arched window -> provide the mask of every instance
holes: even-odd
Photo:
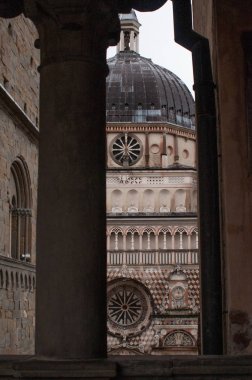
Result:
[[[11,168],[9,193],[10,197],[10,252],[12,258],[26,261],[30,261],[31,253],[31,191],[30,178],[27,166],[23,160],[18,157],[12,164]]]

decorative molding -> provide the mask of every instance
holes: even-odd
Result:
[[[143,332],[149,325],[152,312],[151,299],[150,294],[148,293],[143,285],[131,279],[126,279],[124,278],[108,283],[107,292],[107,296],[108,300],[107,304],[108,316],[108,329],[109,333],[118,336],[118,335],[126,338],[128,336],[135,336]]]
[[[67,1],[53,0],[48,1],[34,0],[24,0],[24,10],[26,17],[30,18],[37,28],[39,35],[39,43],[36,44],[41,50],[41,64],[40,69],[46,65],[69,61],[82,61],[103,67],[106,72],[108,71],[106,61],[106,48],[110,45],[116,45],[120,37],[120,24],[116,0],[98,0],[94,2],[90,0],[76,0],[71,2]]]
[[[8,112],[10,116],[14,118],[18,127],[24,129],[28,136],[30,136],[36,142],[38,142],[39,136],[39,130],[31,120],[21,108],[1,84],[0,85],[0,100],[1,102],[0,109],[1,107]]]
[[[192,336],[188,332],[184,331],[175,331],[170,333],[165,337],[164,342],[164,344],[163,342],[164,347],[180,347],[182,346],[191,347],[195,346],[195,342]]]
[[[112,234],[112,233],[116,233],[116,234],[120,233],[123,235],[127,235],[128,233],[132,233],[133,231],[139,235],[141,235],[148,230],[151,229],[155,235],[165,234],[173,236],[177,233],[181,233],[187,235],[192,235],[193,233],[198,234],[198,227],[196,226],[179,226],[173,225],[175,226],[153,225],[147,225],[149,226],[143,225],[136,225],[138,226],[126,225],[122,226],[112,225],[112,226],[108,224],[107,227],[107,234],[108,236]]]
[[[194,140],[196,139],[196,131],[186,128],[181,127],[177,125],[169,123],[170,124],[160,123],[149,123],[151,124],[145,123],[118,123],[108,122],[106,128],[107,133],[121,133],[125,132],[140,133],[140,132],[145,133],[160,133],[160,132],[179,136]]]
[[[110,154],[113,160],[118,164],[125,167],[128,167],[138,162],[142,158],[143,147],[142,143],[138,137],[133,134],[123,133],[118,135],[111,141],[110,146]]]
[[[0,289],[12,289],[22,288],[31,291],[35,290],[36,285],[35,272],[35,266],[29,263],[20,262],[20,261],[6,257],[0,255]]]
[[[164,185],[191,184],[193,183],[193,179],[189,177],[179,176],[174,177],[168,176],[162,176],[158,175],[154,176],[133,176],[125,174],[123,174],[119,176],[113,176],[109,173],[108,172],[106,181],[107,185],[149,185],[147,186],[156,185]]]
[[[107,265],[112,266],[133,265],[131,266],[140,265],[149,265],[153,266],[158,265],[158,266],[167,265],[199,265],[198,254],[198,250],[176,250],[178,251],[163,250],[155,251],[152,250],[148,251],[132,251],[134,252],[126,251],[107,251]]]
[[[25,262],[25,263],[20,261],[6,256],[0,255],[0,266],[2,266],[4,268],[12,269],[16,269],[22,271],[27,271],[31,272],[35,274],[35,265],[31,264],[32,263]]]

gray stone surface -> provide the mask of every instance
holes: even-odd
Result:
[[[38,116],[39,75],[37,69],[39,62],[39,53],[34,46],[34,41],[37,37],[37,32],[32,22],[22,15],[12,20],[0,18],[0,82],[35,125]]]
[[[106,50],[109,34],[114,25],[119,28],[118,14],[112,12],[110,2],[88,3],[76,0],[70,12],[66,2],[51,1],[47,11],[41,12],[40,7],[27,7],[27,15],[33,19],[39,31],[41,50],[40,85],[40,143],[39,166],[38,207],[36,337],[36,354],[59,358],[94,358],[106,356],[106,217],[105,200],[106,194],[105,179],[105,80],[107,72],[106,57]]]
[[[120,357],[107,360],[93,360],[89,361],[81,360],[52,360],[41,357],[15,356],[1,357],[0,358],[0,379],[14,378],[31,379],[74,379],[105,379],[126,380],[157,380],[165,379],[188,380],[252,380],[252,357],[248,356],[244,357],[220,356],[198,357],[194,358],[190,357],[183,357],[179,359],[175,357],[144,357],[140,358],[132,357]]]
[[[0,354],[34,354],[34,340],[35,318],[35,290],[33,286],[21,287],[21,282],[16,283],[6,282],[6,275],[7,273],[9,278],[18,276],[19,278],[26,275],[28,278],[35,279],[35,270],[33,266],[11,261],[7,259],[1,258],[0,261]]]

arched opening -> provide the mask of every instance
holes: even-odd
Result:
[[[112,213],[121,213],[123,210],[123,196],[122,191],[121,191],[117,189],[113,191],[112,190],[111,197],[111,209]]]
[[[167,189],[162,189],[159,194],[159,211],[162,212],[170,212],[171,208],[171,195],[169,190]]]
[[[128,213],[135,213],[139,211],[139,195],[138,191],[134,190],[129,190],[127,194],[126,200],[127,210]]]
[[[155,210],[155,195],[153,190],[148,189],[144,191],[143,196],[143,211],[147,213],[153,213]]]
[[[9,193],[10,203],[10,254],[12,258],[19,260],[30,261],[31,257],[31,226],[32,206],[30,178],[28,168],[24,160],[20,156],[11,164],[10,175]]]
[[[176,265],[182,265],[184,270],[193,271],[199,263],[191,258],[188,231],[197,224],[196,215],[188,215],[191,211],[191,195],[195,187],[196,174],[194,164],[191,159],[195,153],[195,146],[194,103],[193,97],[185,83],[175,73],[170,71],[170,64],[166,61],[168,70],[154,62],[158,56],[152,57],[151,48],[149,53],[153,60],[145,58],[145,47],[140,46],[139,52],[131,41],[127,41],[127,49],[122,49],[125,44],[125,30],[127,38],[134,35],[133,30],[141,28],[137,18],[143,17],[132,9],[131,13],[120,15],[122,29],[121,40],[117,48],[117,54],[108,59],[109,73],[107,79],[107,103],[106,107],[107,119],[107,149],[109,153],[107,163],[107,189],[108,199],[114,199],[121,194],[122,208],[127,212],[120,215],[108,215],[109,230],[119,226],[123,231],[122,237],[123,251],[114,249],[114,241],[119,245],[120,235],[111,237],[110,249],[108,249],[108,277],[120,274],[123,278],[128,275],[144,284],[151,284],[153,293],[160,293],[160,301],[164,307],[166,298],[171,291],[166,281],[168,271]],[[131,147],[136,152],[139,147],[126,144],[126,138],[121,145],[120,140],[126,133],[139,139],[142,147],[142,157],[137,163],[133,161],[127,166],[115,160],[115,155],[129,154]],[[151,354],[155,353],[153,346],[157,337],[156,331],[163,326],[163,330],[167,329],[167,323],[158,299],[154,300],[159,325],[153,316],[153,325],[148,332],[151,337],[146,349]],[[195,320],[194,311],[189,309],[184,312],[193,324]],[[112,104],[116,104],[116,111],[121,123],[115,123],[111,117],[116,112]],[[172,316],[177,322],[183,324],[175,308]],[[144,334],[139,334],[139,341],[144,341]],[[109,353],[112,344],[109,339]],[[160,346],[160,352],[165,348]],[[156,38],[151,34],[150,39]],[[172,29],[172,23],[168,26]],[[133,344],[129,336],[128,340]]]

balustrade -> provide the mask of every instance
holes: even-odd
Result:
[[[24,263],[14,259],[2,256],[0,259],[0,288],[8,289],[12,289],[23,288],[27,290],[35,290],[35,266],[29,263]]]
[[[118,265],[198,265],[198,250],[159,250],[137,251],[119,251],[111,250],[107,252],[107,265],[115,266]]]

